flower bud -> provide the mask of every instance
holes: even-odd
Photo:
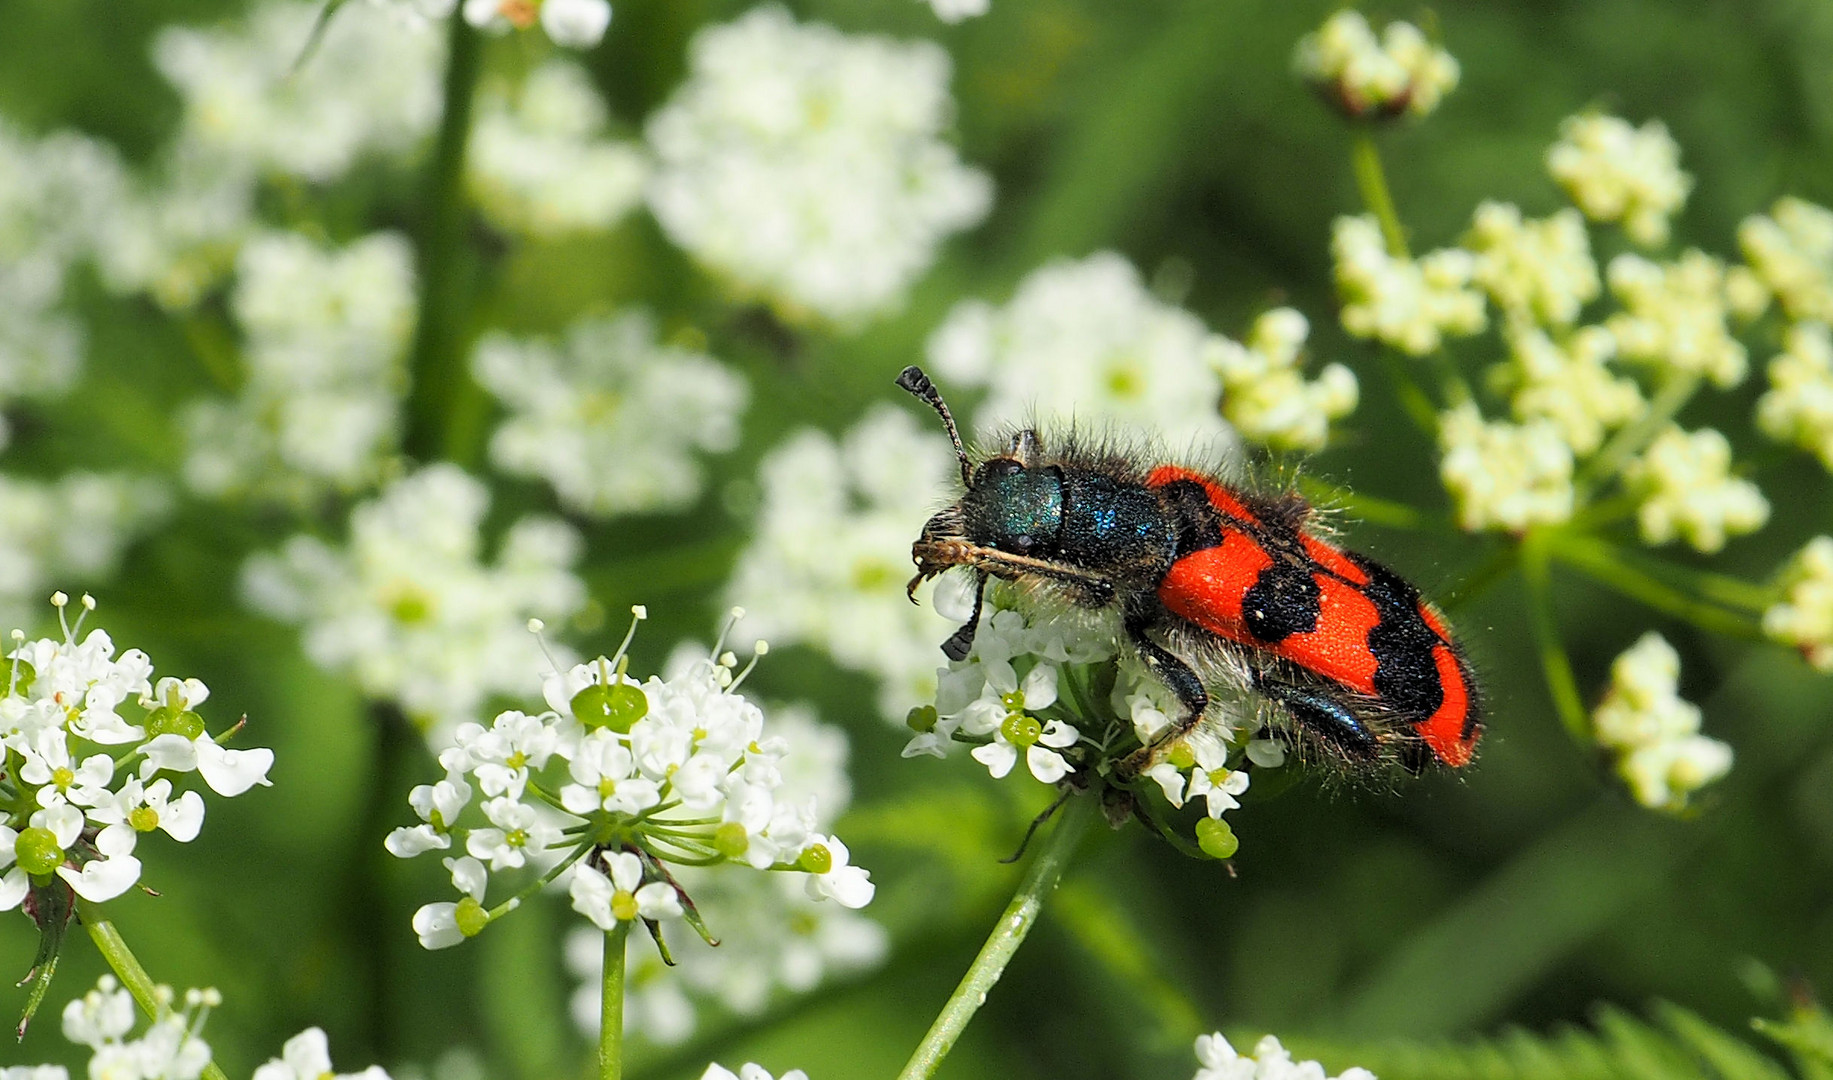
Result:
[[[1207,855],[1215,859],[1224,860],[1233,856],[1239,849],[1239,839],[1234,835],[1230,826],[1221,819],[1205,817],[1197,822],[1195,832],[1199,847]]]
[[[49,828],[31,827],[20,832],[15,842],[14,852],[18,865],[30,875],[37,877],[47,876],[64,863],[66,856],[64,849],[58,845],[55,835]]]

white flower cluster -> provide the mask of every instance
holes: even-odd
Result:
[[[1833,537],[1821,535],[1811,540],[1785,567],[1778,582],[1783,598],[1768,608],[1762,616],[1762,628],[1770,638],[1796,647],[1813,667],[1822,672],[1833,672]]]
[[[472,366],[474,375],[510,412],[490,441],[491,462],[507,473],[547,479],[568,509],[592,516],[684,508],[698,498],[705,478],[694,451],[721,452],[734,447],[750,392],[742,377],[694,348],[658,343],[654,319],[645,312],[629,312],[613,318],[587,318],[570,327],[563,345],[492,334],[479,342]]]
[[[171,503],[168,488],[162,480],[118,474],[74,472],[49,482],[0,475],[0,626],[31,625],[46,590],[56,581],[100,582],[113,576],[128,545],[165,517]]]
[[[690,78],[648,123],[648,138],[659,164],[649,191],[649,204],[668,236],[741,293],[762,296],[793,322],[808,314],[848,325],[897,307],[912,282],[930,265],[943,238],[981,220],[991,204],[991,186],[987,176],[964,166],[938,133],[952,121],[948,53],[931,42],[903,44],[879,37],[847,36],[823,24],[798,25],[782,6],[757,8],[732,23],[700,30],[690,45]]]
[[[1506,333],[1512,363],[1498,366],[1493,374],[1512,389],[1511,402],[1515,418],[1527,424],[1541,419],[1550,422],[1577,457],[1585,457],[1599,450],[1607,432],[1644,415],[1648,405],[1634,380],[1616,375],[1607,365],[1617,349],[1614,337],[1602,327],[1586,326],[1564,335],[1562,343],[1536,327],[1514,326]]]
[[[626,1029],[655,1044],[676,1044],[694,1032],[700,1009],[711,1003],[739,1016],[758,1016],[783,993],[806,993],[829,977],[863,970],[879,964],[888,950],[888,936],[880,925],[847,908],[811,899],[802,883],[790,875],[733,874],[716,868],[680,868],[675,880],[690,894],[708,927],[718,932],[720,948],[678,950],[669,969],[651,946],[633,937],[627,944]],[[847,737],[837,728],[819,724],[806,709],[772,708],[768,723],[773,735],[786,741],[787,753],[776,765],[784,780],[776,795],[779,803],[816,806],[816,828],[827,831],[848,802]],[[567,936],[565,962],[580,982],[570,1001],[574,1023],[590,1038],[596,1038],[601,1017],[603,938],[593,927],[580,927]]]
[[[1769,387],[1757,402],[1756,419],[1760,431],[1774,439],[1792,444],[1816,454],[1826,468],[1833,471],[1833,335],[1824,323],[1808,322],[1794,324],[1785,331],[1785,350],[1770,361],[1767,368]]]
[[[463,15],[468,23],[492,33],[506,33],[513,29],[526,30],[538,22],[545,34],[556,44],[570,48],[589,49],[600,43],[613,16],[609,0],[463,0]],[[410,2],[436,4],[448,13],[458,0],[410,0]]]
[[[179,842],[191,842],[201,829],[206,806],[193,781],[226,798],[267,782],[274,756],[270,749],[230,750],[219,745],[196,710],[210,692],[199,680],[164,677],[154,685],[151,659],[135,648],[116,657],[114,643],[100,628],[77,640],[93,600],[86,596],[74,628],[65,623],[63,640],[28,640],[16,630],[6,664],[8,687],[0,702],[0,747],[13,766],[0,782],[0,804],[12,808],[0,821],[0,911],[20,906],[32,890],[59,881],[85,899],[99,902],[118,896],[140,879],[141,864],[134,854],[140,834],[161,830]],[[52,597],[61,621],[68,598],[59,592]]]
[[[1611,686],[1592,717],[1598,743],[1616,757],[1617,771],[1639,803],[1653,809],[1680,810],[1692,793],[1727,774],[1734,759],[1729,745],[1700,734],[1700,709],[1678,696],[1679,656],[1659,633],[1649,632],[1613,662]]]
[[[1746,218],[1739,228],[1739,240],[1746,257],[1761,282],[1778,297],[1784,310],[1791,318],[1833,323],[1833,210],[1796,197],[1785,197],[1776,201],[1769,216],[1756,215]]]
[[[1100,252],[1078,261],[1058,260],[1029,274],[1003,309],[975,299],[958,303],[928,341],[927,356],[936,371],[952,382],[989,388],[974,421],[982,429],[1018,422],[1032,415],[1056,415],[1119,422],[1131,428],[1163,431],[1168,439],[1208,447],[1229,433],[1217,409],[1223,385],[1209,358],[1223,342],[1191,314],[1157,300],[1145,288],[1130,261],[1115,252]]]
[[[1281,450],[1320,450],[1328,438],[1330,422],[1351,413],[1358,403],[1359,389],[1354,373],[1340,363],[1327,364],[1314,381],[1306,382],[1299,370],[1310,325],[1303,315],[1293,308],[1276,308],[1258,316],[1243,344],[1222,338],[1211,346],[1210,357],[1223,382],[1222,414],[1242,437]]]
[[[807,1074],[802,1070],[798,1069],[783,1073],[780,1077],[773,1077],[769,1071],[754,1063],[746,1063],[737,1074],[714,1062],[707,1067],[699,1080],[808,1080]]]
[[[1256,1044],[1252,1055],[1241,1055],[1220,1032],[1197,1037],[1195,1050],[1200,1066],[1193,1080],[1376,1080],[1375,1075],[1362,1067],[1351,1067],[1334,1078],[1327,1078],[1326,1071],[1318,1061],[1295,1061],[1275,1036],[1267,1035]]]
[[[725,595],[755,612],[748,629],[779,644],[809,644],[823,650],[842,666],[880,679],[879,706],[886,719],[899,722],[912,701],[929,699],[935,691],[935,650],[954,628],[931,609],[907,603],[901,587],[912,571],[907,554],[938,494],[957,473],[951,445],[939,431],[919,425],[907,410],[880,404],[838,441],[815,429],[796,432],[770,452],[760,466],[761,505],[750,545],[739,558]]]
[[[1439,435],[1441,454],[1440,477],[1454,499],[1459,526],[1469,531],[1501,529],[1519,533],[1536,524],[1557,524],[1570,518],[1575,506],[1573,449],[1553,420],[1536,418],[1520,425],[1485,421],[1474,405],[1466,403],[1441,415]]]
[[[1372,215],[1338,217],[1333,227],[1332,247],[1336,280],[1342,302],[1341,319],[1345,330],[1356,337],[1376,339],[1417,357],[1437,351],[1445,336],[1464,336],[1480,332],[1487,324],[1483,294],[1471,287],[1477,260],[1470,252],[1457,248],[1440,249],[1415,260],[1391,255],[1385,246],[1378,223]]]
[[[549,710],[536,715],[505,711],[488,727],[463,723],[440,757],[445,779],[415,788],[409,800],[422,822],[390,833],[387,850],[402,858],[460,847],[466,854],[444,859],[462,900],[424,905],[413,918],[422,945],[431,950],[456,945],[519,905],[521,894],[484,909],[489,873],[530,867],[547,870],[534,889],[568,871],[573,908],[604,931],[630,921],[683,918],[681,886],[662,864],[744,863],[756,869],[799,872],[808,897],[858,909],[870,901],[875,887],[838,838],[819,830],[817,804],[779,796],[788,742],[766,732],[763,712],[737,692],[732,654],[693,664],[672,679],[626,677],[623,649],[617,654],[550,675],[541,688]],[[486,825],[459,824],[475,793]]]
[[[990,8],[990,0],[926,0],[938,19],[945,23],[954,24],[985,14]]]
[[[1693,182],[1679,167],[1679,148],[1660,121],[1651,121],[1638,129],[1619,117],[1602,114],[1579,114],[1562,121],[1559,140],[1548,151],[1546,163],[1552,177],[1587,216],[1598,222],[1620,222],[1631,240],[1647,248],[1665,245],[1669,234],[1669,217],[1683,206]]]
[[[1658,264],[1629,253],[1613,258],[1607,272],[1611,289],[1625,308],[1605,321],[1623,359],[1649,365],[1665,374],[1702,376],[1724,390],[1742,382],[1747,372],[1747,350],[1727,330],[1728,305],[1725,268],[1720,261],[1696,249],[1690,249],[1672,264]]]
[[[147,292],[157,304],[174,311],[190,308],[231,272],[240,246],[254,227],[255,179],[250,163],[218,161],[212,150],[183,139],[169,149],[151,177],[135,183],[104,218],[107,241],[95,252],[104,285],[119,293]]]
[[[1399,21],[1388,23],[1379,39],[1362,14],[1352,9],[1342,9],[1333,14],[1319,29],[1299,40],[1293,62],[1299,76],[1314,85],[1325,97],[1352,118],[1391,117],[1406,114],[1423,117],[1434,111],[1444,96],[1457,86],[1460,74],[1458,62],[1445,50],[1431,44],[1415,24]]]
[[[214,989],[186,991],[182,1009],[173,1009],[173,989],[164,985],[154,988],[159,1005],[157,1014],[140,1037],[129,1039],[138,1017],[132,996],[109,975],[101,976],[96,988],[69,1002],[62,1013],[62,1033],[70,1042],[89,1048],[92,1054],[87,1073],[92,1080],[196,1080],[212,1061],[210,1047],[198,1036],[211,1009],[220,1004],[222,996]]]
[[[371,1066],[358,1073],[334,1074],[329,1053],[327,1036],[321,1028],[312,1027],[287,1040],[283,1046],[281,1055],[256,1068],[251,1080],[389,1080],[389,1074],[379,1066]]]
[[[459,724],[473,719],[488,696],[532,693],[544,663],[538,645],[524,630],[529,617],[561,619],[585,605],[585,588],[571,570],[581,551],[575,531],[555,519],[526,517],[507,530],[493,566],[481,560],[479,529],[490,501],[486,486],[454,465],[437,464],[398,480],[351,513],[348,547],[340,550],[313,536],[295,535],[278,553],[253,556],[243,569],[244,598],[256,611],[303,626],[306,654],[326,669],[350,671],[366,695],[392,701],[437,738],[444,738]]]
[[[1719,552],[1729,536],[1748,534],[1761,528],[1769,517],[1769,504],[1754,483],[1730,476],[1731,447],[1724,435],[1711,427],[1690,433],[1672,425],[1656,437],[1639,457],[1626,466],[1623,476],[1625,489],[1641,500],[1638,510],[1639,531],[1645,543],[1657,546],[1681,537],[1699,552]]]
[[[243,331],[244,377],[238,398],[196,400],[183,412],[182,423],[188,442],[183,474],[190,489],[209,496],[256,495],[306,504],[330,491],[354,492],[377,482],[399,439],[398,404],[406,381],[403,357],[414,319],[414,276],[408,239],[396,233],[374,233],[340,250],[328,249],[295,232],[268,232],[252,238],[241,250],[231,307]]]
[[[467,161],[469,185],[482,212],[501,228],[540,237],[609,229],[641,202],[649,167],[641,147],[604,138],[608,111],[585,71],[576,64],[555,60],[536,69],[513,91],[502,85],[488,86],[480,93]]]
[[[1486,200],[1477,208],[1466,244],[1476,256],[1472,279],[1485,290],[1513,324],[1530,321],[1555,326],[1571,326],[1585,304],[1599,296],[1600,281],[1582,216],[1570,207],[1542,220],[1525,220],[1519,208],[1511,204]]]

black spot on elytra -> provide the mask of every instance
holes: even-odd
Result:
[[[1180,558],[1193,552],[1214,548],[1221,544],[1220,514],[1210,502],[1207,493],[1201,484],[1191,480],[1177,480],[1160,487],[1160,496],[1175,527],[1175,557]]]
[[[1309,633],[1315,631],[1320,613],[1320,590],[1309,563],[1278,560],[1264,570],[1243,596],[1242,608],[1244,622],[1257,640],[1270,644],[1276,643],[1295,633]]]
[[[1349,557],[1368,574],[1369,583],[1360,590],[1376,607],[1380,621],[1368,634],[1368,646],[1378,663],[1373,679],[1375,692],[1385,703],[1416,722],[1430,718],[1442,704],[1444,695],[1433,650],[1440,640],[1420,615],[1418,591],[1409,583],[1379,564],[1353,553]]]

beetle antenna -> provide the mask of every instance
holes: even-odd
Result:
[[[964,483],[970,487],[972,483],[972,468],[954,420],[939,391],[923,370],[917,364],[905,367],[896,380],[897,385],[927,403],[940,415],[958,458]]]

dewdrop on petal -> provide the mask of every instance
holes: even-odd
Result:
[[[1783,598],[1765,610],[1762,619],[1763,630],[1769,638],[1796,647],[1808,663],[1822,673],[1833,673],[1833,537],[1822,535],[1814,538],[1793,557],[1783,571],[1779,583]]]
[[[1619,222],[1634,243],[1651,248],[1666,244],[1669,231],[1668,218],[1682,207],[1692,186],[1692,178],[1679,169],[1679,148],[1660,121],[1650,121],[1638,130],[1620,118],[1601,114],[1584,114],[1567,117],[1560,126],[1560,140],[1549,149],[1546,159],[1548,171],[1587,216],[1597,222]]]
[[[1730,476],[1731,446],[1722,433],[1710,428],[1688,433],[1672,425],[1655,438],[1641,456],[1624,467],[1624,487],[1642,501],[1637,514],[1643,542],[1656,546],[1682,537],[1698,551],[1709,554],[1721,550],[1728,537],[1757,531],[1768,520],[1769,504],[1755,484]]]

